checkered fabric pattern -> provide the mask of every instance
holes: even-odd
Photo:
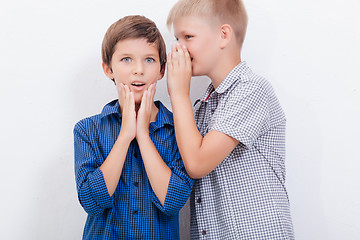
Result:
[[[138,144],[135,138],[130,144],[117,188],[113,196],[109,196],[102,172],[99,168],[110,152],[120,132],[122,118],[119,109],[118,101],[114,100],[104,107],[102,113],[82,120],[75,125],[74,132],[75,158],[75,172],[78,196],[81,205],[88,214],[82,239],[179,239],[179,231],[178,212],[186,202],[191,192],[193,181],[187,174],[180,156],[176,143],[172,113],[165,108],[159,101],[154,103],[159,109],[156,122],[150,123],[149,130],[150,136],[161,157],[172,171],[164,206],[163,207],[152,189],[145,170]]]
[[[236,139],[240,142],[230,154],[210,173],[201,179],[195,180],[190,202],[191,210],[191,239],[211,239],[232,240],[236,239],[249,240],[259,240],[294,239],[294,235],[290,213],[288,196],[285,187],[285,127],[286,119],[278,101],[269,83],[263,78],[254,74],[244,61],[237,65],[216,89],[210,85],[199,103],[195,105],[195,118],[200,133],[204,136],[211,130],[220,131]]]

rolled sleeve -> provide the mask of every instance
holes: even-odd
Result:
[[[97,149],[93,142],[87,133],[92,131],[87,131],[85,127],[80,122],[75,125],[74,132],[75,167],[75,172],[78,196],[80,203],[86,212],[90,215],[101,215],[105,209],[113,207],[113,201],[108,193],[103,174],[99,168],[102,162],[99,158],[99,154],[96,154]]]
[[[156,195],[154,193],[154,204],[163,212],[167,215],[170,215],[177,214],[180,210],[185,204],[190,195],[192,188],[193,180],[189,178],[186,182],[185,180],[180,177],[173,173],[172,172],[170,179],[167,193],[164,206],[163,207]]]
[[[88,214],[93,215],[100,215],[105,209],[113,207],[113,203],[112,199],[108,193],[107,189],[101,169],[98,169],[91,173],[90,173],[87,179],[83,184],[79,190],[78,193],[79,200],[84,209]]]
[[[153,202],[164,214],[169,215],[177,214],[180,210],[185,204],[191,193],[193,184],[193,180],[187,173],[178,149],[176,141],[174,132],[171,133],[172,138],[167,138],[168,147],[165,148],[167,153],[165,159],[163,158],[172,172],[169,182],[168,188],[165,200],[164,207],[161,203],[154,192],[153,194]]]

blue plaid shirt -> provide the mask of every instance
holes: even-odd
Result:
[[[156,122],[150,123],[149,129],[150,137],[163,160],[172,171],[164,206],[163,207],[153,191],[147,176],[136,139],[132,141],[129,147],[119,182],[116,191],[111,197],[108,193],[102,172],[99,168],[110,152],[120,132],[122,117],[119,111],[118,101],[114,100],[104,107],[102,113],[82,120],[75,125],[74,132],[75,164],[75,172],[79,202],[88,214],[82,239],[179,239],[179,231],[178,212],[186,202],[191,192],[193,181],[187,174],[179,153],[175,137],[172,113],[159,101],[155,102],[159,110]]]

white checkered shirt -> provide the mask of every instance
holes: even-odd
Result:
[[[200,133],[204,136],[211,130],[220,131],[236,139],[240,142],[230,154],[210,173],[201,179],[195,181],[190,203],[191,207],[191,239],[209,239],[224,240],[229,239],[256,240],[294,239],[294,235],[290,213],[288,196],[285,187],[285,126],[286,120],[282,109],[269,83],[263,78],[254,74],[245,63],[241,63],[235,67],[215,91],[211,83],[199,103],[195,105],[195,119]]]

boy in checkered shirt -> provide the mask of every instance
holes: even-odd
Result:
[[[176,137],[185,167],[191,177],[196,178],[190,202],[191,210],[191,239],[270,239],[294,239],[294,236],[287,192],[285,186],[285,127],[286,121],[283,111],[271,86],[264,78],[253,73],[241,57],[241,50],[247,27],[247,15],[242,0],[179,0],[168,15],[168,27],[173,27],[175,36],[178,42],[168,56],[168,87],[174,115]],[[206,75],[211,79],[211,83],[193,112],[189,94],[191,76]]]

